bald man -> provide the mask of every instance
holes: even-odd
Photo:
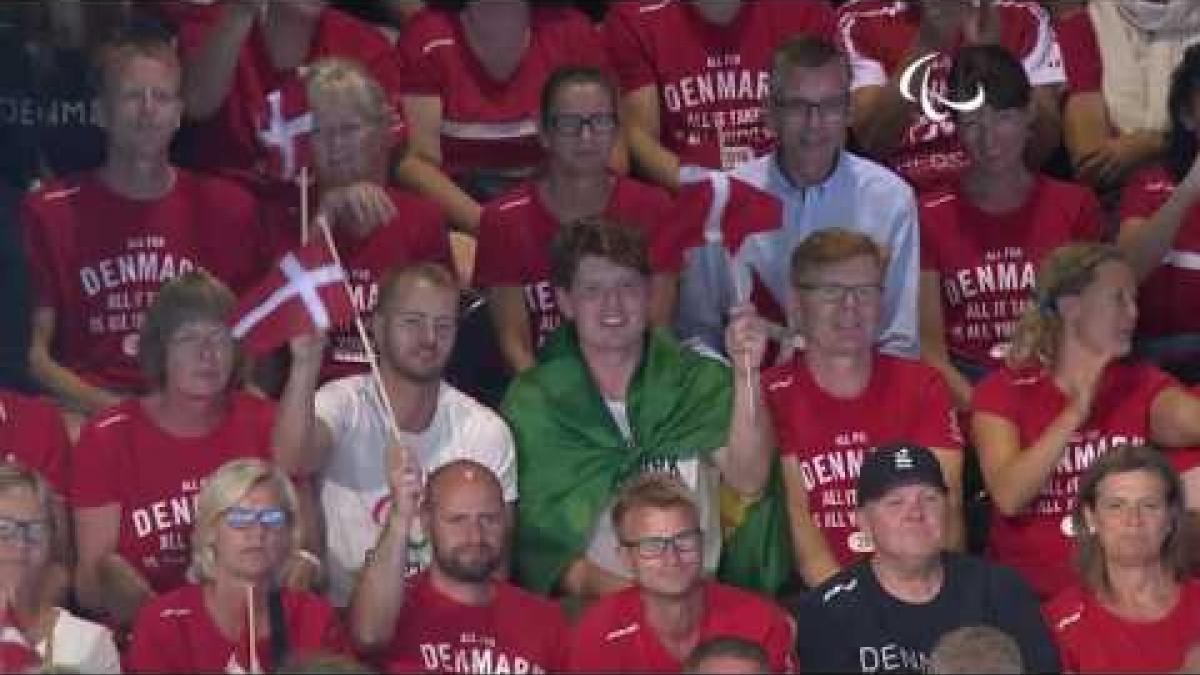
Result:
[[[350,603],[350,627],[356,646],[385,672],[560,672],[565,665],[566,626],[558,605],[499,579],[496,572],[506,565],[511,520],[500,483],[488,467],[470,460],[456,460],[441,466],[429,476],[422,500],[420,471],[412,457],[404,452],[388,476],[392,507],[375,548],[369,556]],[[407,533],[411,530],[414,518],[418,518],[432,545],[432,562],[424,572],[405,579],[408,553]]]

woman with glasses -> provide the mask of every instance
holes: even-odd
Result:
[[[874,551],[874,544],[856,521],[856,477],[865,455],[880,445],[903,441],[930,447],[948,483],[946,547],[961,548],[963,534],[960,508],[961,440],[947,390],[936,371],[919,361],[885,355],[878,351],[884,255],[879,246],[864,234],[833,227],[813,233],[796,248],[791,259],[792,320],[805,344],[792,360],[765,371],[762,383],[770,421],[781,456],[796,574],[813,588],[845,567]]]
[[[609,159],[620,135],[615,88],[601,71],[587,67],[565,67],[554,72],[542,89],[539,137],[546,156],[542,174],[485,205],[481,219],[474,284],[487,290],[496,338],[508,367],[516,373],[531,366],[544,339],[562,322],[550,280],[550,242],[563,224],[600,214],[639,227],[652,239],[654,229],[669,220],[670,198],[663,190],[609,171]],[[672,319],[674,299],[674,278],[664,271],[654,276],[650,311],[652,323],[666,326]],[[652,246],[650,263],[655,270],[667,270],[669,261]]]
[[[289,659],[315,653],[345,653],[348,645],[331,605],[312,593],[280,588],[283,569],[300,542],[296,496],[287,477],[262,460],[248,458],[231,461],[212,474],[197,497],[189,576],[194,582],[152,600],[138,614],[127,659],[133,672],[269,672]]]
[[[950,189],[924,196],[919,204],[921,237],[920,343],[923,359],[942,373],[960,410],[969,407],[973,382],[1003,363],[1003,356],[1034,281],[1036,265],[1047,252],[1072,241],[1100,239],[1102,225],[1099,207],[1093,194],[1081,186],[1047,177],[1028,169],[1023,154],[1033,133],[1035,113],[1030,82],[1021,64],[1009,51],[995,44],[962,47],[948,77],[951,100],[968,100],[979,91],[985,92],[981,108],[956,114],[956,131],[970,163]]]
[[[206,476],[228,460],[241,457],[271,458],[275,406],[265,400],[234,388],[239,355],[227,323],[236,300],[228,289],[205,272],[189,272],[163,285],[148,312],[140,333],[139,358],[152,392],[141,398],[127,400],[89,420],[70,456],[72,506],[78,558],[75,579],[80,604],[118,626],[127,626],[140,606],[155,595],[184,585],[184,572],[191,559],[190,536],[194,519],[194,499]]]
[[[14,464],[0,462],[0,612],[0,620],[6,628],[16,628],[28,646],[36,650],[36,658],[43,666],[92,673],[120,673],[120,662],[111,632],[105,627],[76,617],[57,604],[63,600],[68,580],[62,576],[62,540],[66,533],[58,532],[53,506],[54,497],[48,485],[35,471]]]
[[[1097,244],[1072,244],[1053,251],[1042,263],[1032,301],[1019,322],[1007,358],[1007,368],[995,370],[975,388],[971,429],[979,452],[983,477],[993,505],[987,555],[1019,572],[1044,600],[1077,582],[1069,563],[1073,539],[1079,534],[1071,517],[1080,488],[1080,477],[1102,455],[1120,445],[1152,443],[1163,448],[1200,445],[1200,401],[1155,367],[1127,361],[1137,316],[1136,283],[1132,269],[1115,247]]]
[[[1044,614],[1060,652],[1064,672],[1186,672],[1188,652],[1200,645],[1200,581],[1193,579],[1188,566],[1185,507],[1181,482],[1161,452],[1143,445],[1117,447],[1096,462],[1082,478],[1078,501],[1072,515],[1076,536],[1076,561],[1081,579],[1045,606]]]

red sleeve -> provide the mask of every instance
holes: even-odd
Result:
[[[1189,447],[1187,448],[1178,448],[1168,450],[1167,457],[1171,464],[1179,474],[1200,466],[1200,447]],[[1196,387],[1189,390],[1189,393],[1195,397],[1200,398],[1200,387]]]
[[[529,238],[521,230],[526,227],[522,219],[510,217],[510,213],[519,213],[524,207],[514,207],[504,211],[499,208],[500,204],[509,202],[507,198],[502,197],[486,204],[481,214],[474,272],[474,285],[481,288],[522,285],[524,281],[522,252],[525,248],[524,241]]]
[[[63,420],[57,408],[45,401],[33,399],[26,410],[33,419],[29,421],[39,432],[41,436],[35,450],[40,451],[41,456],[28,458],[28,464],[42,475],[55,491],[64,497],[68,494],[68,454],[69,441]]]
[[[21,206],[21,220],[27,267],[32,300],[35,307],[53,307],[57,305],[57,299],[63,297],[51,259],[52,244],[49,240],[47,229],[39,209],[34,204],[42,199],[38,193],[27,195]]]
[[[638,224],[642,227],[647,243],[649,262],[652,271],[659,273],[676,274],[680,272],[681,258],[672,248],[669,222],[671,217],[671,198],[665,190],[654,186],[641,184],[638,191],[639,203],[635,206],[638,217]]]
[[[416,95],[441,96],[445,85],[435,53],[441,49],[457,49],[452,37],[440,28],[453,19],[434,10],[425,9],[411,19],[401,32],[396,45],[396,65],[395,82],[401,94]],[[426,47],[440,40],[450,40],[450,45],[437,46],[427,51]]]
[[[572,49],[572,63],[594,67],[606,73],[613,73],[613,67],[605,46],[604,34],[601,28],[594,25],[579,11],[572,9],[566,9],[560,25],[567,45]]]
[[[1102,62],[1093,26],[1086,7],[1059,21],[1056,29],[1067,80],[1068,95],[1095,92],[1101,90],[1102,78]]]
[[[221,229],[220,234],[212,239],[212,250],[207,254],[210,260],[221,261],[222,268],[208,270],[227,284],[237,297],[252,288],[265,275],[273,261],[273,239],[262,219],[263,213],[253,195],[236,183],[222,179],[207,178],[211,182],[211,191],[207,191],[200,208],[219,209],[219,214],[212,218],[213,226]],[[238,245],[230,246],[229,241],[237,241]]]
[[[940,373],[918,361],[913,363],[919,366],[922,373],[920,379],[914,383],[916,391],[924,393],[919,407],[920,417],[912,430],[912,437],[915,442],[926,447],[962,451],[963,437],[958,424],[958,417],[947,386]]]
[[[117,489],[118,481],[116,455],[118,451],[118,444],[129,435],[130,419],[118,420],[113,416],[127,414],[119,407],[105,413],[101,413],[87,422],[81,430],[79,439],[71,451],[69,462],[70,472],[69,502],[72,508],[95,507],[118,503],[120,499]]]
[[[794,631],[783,613],[773,607],[769,607],[771,615],[770,625],[768,632],[763,641],[763,646],[766,652],[773,673],[797,673],[798,669],[793,649],[795,641]]]
[[[657,84],[653,66],[642,39],[637,30],[638,10],[638,3],[614,3],[608,10],[603,29],[604,38],[610,60],[622,92],[629,92],[645,86]]]
[[[1092,190],[1084,188],[1080,190],[1081,198],[1081,206],[1075,223],[1073,223],[1070,236],[1073,241],[1101,241],[1104,236],[1104,218],[1100,204]]]
[[[130,644],[126,650],[122,660],[124,666],[132,673],[155,673],[186,672],[192,669],[186,665],[177,662],[170,656],[183,653],[178,644],[180,636],[177,624],[173,621],[168,623],[161,618],[159,603],[152,601],[142,607],[133,626]]]
[[[941,265],[937,255],[938,245],[937,240],[942,232],[948,229],[943,221],[947,207],[941,203],[947,197],[941,196],[921,200],[918,205],[918,223],[920,238],[920,269],[940,271]]]
[[[418,232],[417,240],[414,245],[414,253],[417,259],[437,262],[453,272],[454,266],[447,227],[439,209],[431,203],[423,203],[423,208],[412,216],[418,219],[424,224],[417,228]]]
[[[778,5],[782,7],[784,13],[783,18],[787,19],[795,17],[799,20],[792,23],[787,32],[790,35],[800,33],[818,38],[834,44],[837,19],[836,14],[831,4],[826,0],[807,0],[798,10],[794,0],[786,0]]]
[[[785,365],[780,367],[768,369],[762,376],[766,403],[774,429],[779,453],[781,457],[797,454],[797,448],[801,447],[802,432],[796,427],[804,425],[804,414],[797,414],[796,406],[791,405],[791,386],[769,386],[788,377]]]
[[[1174,183],[1164,171],[1151,169],[1137,172],[1126,184],[1122,191],[1118,217],[1122,221],[1132,218],[1151,218],[1169,198],[1172,192]]]
[[[617,651],[605,645],[603,637],[607,631],[598,612],[585,612],[572,631],[567,671],[582,673],[609,672],[619,672],[622,664]]]
[[[974,389],[971,404],[972,413],[990,413],[1007,419],[1016,423],[1018,403],[1015,397],[1016,391],[1012,383],[1013,374],[1005,368],[1000,368],[987,375]]]

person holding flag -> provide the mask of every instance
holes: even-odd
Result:
[[[548,338],[538,364],[516,378],[502,407],[516,437],[521,494],[515,550],[520,583],[543,594],[558,590],[577,596],[596,596],[630,586],[631,573],[618,554],[618,539],[608,515],[617,487],[647,471],[668,473],[683,479],[699,506],[700,525],[705,534],[704,568],[730,582],[770,592],[776,590],[792,571],[779,485],[756,410],[761,408],[753,381],[766,342],[764,326],[748,305],[736,306],[726,337],[737,367],[733,369],[684,348],[664,331],[648,329],[649,266],[642,231],[598,217],[571,224],[559,232],[552,246],[553,278],[558,304],[568,322]]]
[[[213,473],[197,497],[190,575],[194,582],[157,598],[143,607],[137,618],[127,659],[132,672],[184,673],[199,672],[269,673],[291,658],[316,653],[346,653],[349,645],[333,610],[322,598],[307,592],[282,588],[280,584],[288,558],[296,552],[301,537],[296,495],[287,476],[260,459],[244,458],[226,463]]]
[[[246,456],[269,460],[279,426],[272,403],[234,387],[240,352],[228,324],[236,299],[225,286],[205,272],[188,273],[162,286],[150,309],[140,335],[142,370],[153,387],[148,395],[120,403],[88,421],[70,455],[70,495],[77,547],[76,587],[81,605],[121,627],[129,624],[138,608],[151,597],[181,586],[191,554],[190,539],[194,513],[194,498],[208,475],[226,461]],[[299,556],[292,567],[297,584],[314,570]]]

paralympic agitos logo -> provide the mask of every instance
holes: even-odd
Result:
[[[950,114],[947,109],[962,113],[979,109],[984,104],[986,96],[982,84],[977,84],[974,96],[966,101],[955,101],[933,90],[930,84],[931,72],[933,68],[930,62],[937,57],[938,53],[929,53],[912,62],[902,74],[899,84],[901,94],[908,102],[919,102],[923,114],[932,121],[939,123],[946,120]],[[921,71],[919,93],[913,93],[913,84],[917,71]]]

